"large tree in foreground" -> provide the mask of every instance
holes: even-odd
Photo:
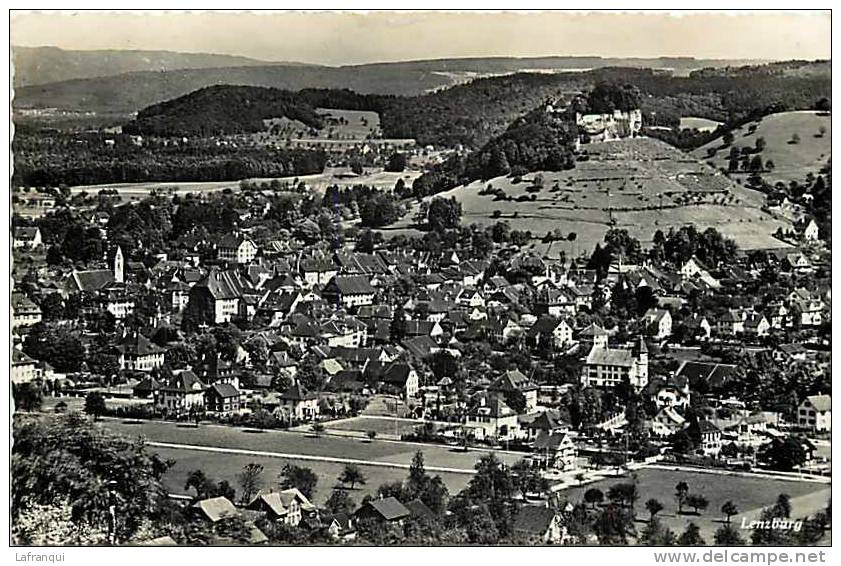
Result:
[[[65,544],[86,540],[108,530],[110,522],[109,505],[114,504],[117,510],[115,538],[117,542],[128,541],[147,521],[162,522],[160,514],[167,501],[167,493],[159,480],[171,464],[148,452],[141,439],[131,439],[109,433],[82,417],[72,414],[53,416],[36,420],[14,422],[14,441],[11,457],[11,526],[27,529],[32,540],[51,540],[56,537],[61,538],[62,529],[72,533],[66,536]],[[38,527],[32,528],[32,515],[43,511],[56,519],[56,532],[40,532]]]

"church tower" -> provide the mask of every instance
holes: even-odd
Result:
[[[114,258],[114,264],[113,268],[114,272],[114,278],[115,282],[120,283],[124,283],[124,259],[121,247],[118,246]]]
[[[633,356],[636,358],[635,362],[637,373],[637,381],[638,387],[645,387],[648,382],[648,366],[649,362],[648,357],[648,349],[646,344],[644,338],[640,335],[633,347],[632,352]]]

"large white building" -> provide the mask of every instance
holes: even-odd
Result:
[[[581,381],[583,386],[588,387],[610,388],[615,387],[626,380],[636,389],[640,389],[646,386],[648,382],[648,350],[643,338],[640,336],[632,348],[612,348],[602,343],[594,344],[586,358],[582,370]]]

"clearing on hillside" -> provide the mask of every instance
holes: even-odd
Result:
[[[733,132],[734,136],[732,146],[740,149],[746,147],[755,148],[757,138],[763,138],[766,146],[759,154],[764,165],[770,160],[775,165],[771,171],[765,170],[760,173],[765,180],[772,183],[779,181],[787,182],[794,181],[803,182],[809,172],[815,174],[829,161],[831,154],[831,113],[808,111],[796,111],[769,115],[756,122],[751,122]],[[715,167],[727,169],[730,155],[730,147],[724,147],[720,138],[693,151],[691,155],[706,161],[712,161]],[[748,177],[748,172],[734,174],[737,177]]]
[[[761,210],[765,202],[765,195],[738,185],[716,170],[663,142],[648,138],[637,138],[581,146],[586,158],[569,171],[531,173],[522,179],[499,177],[486,181],[477,181],[436,195],[445,198],[455,197],[463,206],[462,223],[488,225],[504,220],[508,222],[512,230],[531,231],[537,253],[554,258],[562,251],[568,256],[589,253],[611,227],[624,229],[644,243],[650,242],[656,231],[694,223],[700,230],[711,226],[734,240],[742,249],[778,248],[789,247],[772,236],[778,227],[789,228],[790,224]],[[384,233],[412,228],[411,213]],[[546,238],[547,233],[554,231],[563,237],[562,241]],[[542,187],[538,188],[534,180],[542,177]],[[576,236],[571,242],[566,238],[572,233]]]
[[[679,127],[681,130],[688,129],[696,129],[702,132],[711,132],[721,125],[721,122],[699,117],[681,117]]]

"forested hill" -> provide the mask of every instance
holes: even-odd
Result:
[[[524,73],[481,79],[425,95],[408,97],[357,93],[348,90],[306,89],[292,93],[258,87],[235,87],[239,89],[254,89],[255,94],[239,100],[236,112],[227,112],[228,94],[252,91],[214,87],[197,91],[204,94],[197,98],[192,94],[142,110],[137,125],[151,131],[192,132],[200,127],[190,121],[200,122],[209,118],[198,111],[189,111],[189,105],[201,103],[205,107],[219,110],[224,117],[211,117],[220,131],[241,132],[255,127],[257,116],[272,117],[280,100],[292,111],[308,113],[306,106],[376,111],[380,114],[383,136],[391,138],[414,138],[422,145],[450,146],[461,144],[470,149],[478,149],[503,132],[516,119],[547,100],[588,90],[600,82],[634,84],[639,90],[645,123],[676,127],[681,116],[694,116],[732,123],[770,108],[779,111],[812,108],[818,99],[831,97],[831,74],[824,66],[801,62],[787,64],[786,73],[778,73],[774,67],[764,74],[753,70],[749,73],[736,69],[729,73],[697,73],[689,77],[673,77],[649,69],[607,68],[590,71],[552,74]],[[249,98],[268,102],[268,108],[260,108],[261,103],[243,107]],[[203,97],[219,97],[219,103]]]
[[[420,197],[438,193],[477,179],[486,179],[506,174],[519,175],[538,170],[558,171],[575,167],[574,142],[577,136],[576,126],[573,121],[547,113],[545,105],[540,106],[514,121],[502,134],[492,139],[479,150],[466,155],[456,155],[425,173],[415,181],[412,188],[413,196]]]

